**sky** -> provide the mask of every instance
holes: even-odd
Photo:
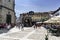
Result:
[[[38,12],[42,12],[53,11],[59,8],[60,6],[60,0],[15,0],[15,8],[16,16],[19,17],[21,15],[19,14],[25,13],[31,11]]]

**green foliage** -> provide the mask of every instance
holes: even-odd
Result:
[[[48,18],[46,17],[43,18],[42,17],[40,21],[43,22],[48,20]]]

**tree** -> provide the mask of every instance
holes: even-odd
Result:
[[[29,13],[27,14],[33,15],[34,13],[34,11],[29,11]]]

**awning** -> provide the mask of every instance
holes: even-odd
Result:
[[[50,19],[44,22],[45,23],[60,23],[60,16],[56,16],[54,17],[53,17]]]

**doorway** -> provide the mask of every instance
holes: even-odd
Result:
[[[6,19],[6,23],[9,24],[10,23],[11,25],[11,15],[9,14],[7,14]]]

